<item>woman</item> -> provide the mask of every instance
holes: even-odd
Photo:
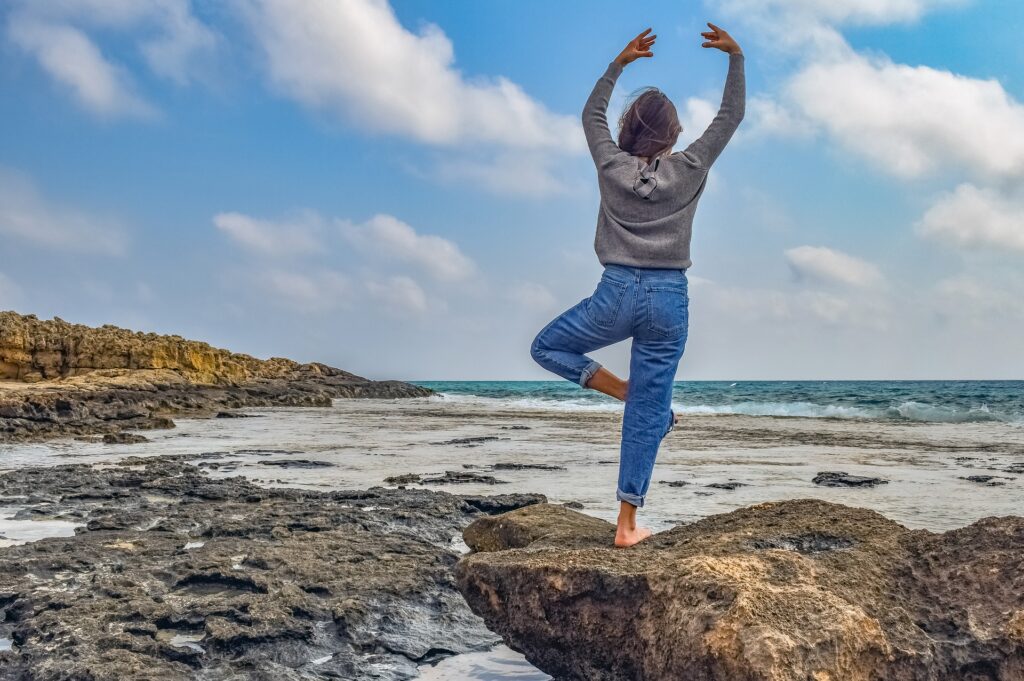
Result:
[[[637,97],[622,115],[617,143],[613,140],[606,119],[606,109],[617,78],[625,66],[642,57],[651,57],[656,36],[647,29],[628,44],[596,83],[583,111],[584,132],[597,169],[601,200],[594,248],[605,270],[595,292],[548,324],[535,338],[530,352],[537,362],[560,377],[625,401],[617,494],[620,504],[615,545],[626,548],[652,535],[649,529],[636,526],[636,508],[643,507],[660,441],[674,426],[675,415],[670,411],[674,378],[685,345],[688,329],[687,269],[691,264],[689,249],[693,217],[709,171],[743,118],[745,101],[744,56],[738,44],[727,32],[709,23],[702,47],[718,49],[729,54],[729,69],[720,110],[703,135],[683,151],[671,153],[682,127],[672,102],[654,87]],[[632,337],[629,383],[614,375],[584,354]]]

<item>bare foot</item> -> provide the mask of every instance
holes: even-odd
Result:
[[[649,528],[643,527],[626,528],[620,527],[617,530],[614,543],[617,548],[627,548],[653,535]]]

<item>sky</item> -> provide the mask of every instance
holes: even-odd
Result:
[[[1024,367],[1024,3],[1011,0],[652,0],[641,4],[592,0],[445,0],[3,0],[0,11],[0,309],[191,337],[247,354],[326,362],[374,379],[552,379],[528,356],[531,339],[549,320],[591,293],[602,270],[592,249],[599,197],[580,123],[581,109],[595,82],[626,42],[649,25],[658,34],[654,57],[627,66],[613,94],[608,118],[615,121],[631,91],[657,85],[677,104],[684,127],[678,149],[697,137],[717,110],[727,65],[726,54],[699,48],[704,21],[729,29],[746,53],[748,100],[746,120],[713,169],[695,221],[690,276],[690,334],[678,379],[1023,379]],[[595,353],[610,369],[625,374],[630,349],[627,342]]]

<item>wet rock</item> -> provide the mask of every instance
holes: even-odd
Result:
[[[530,430],[531,428],[530,426],[520,425],[513,425],[511,426],[501,426],[501,430]]]
[[[1024,518],[988,518],[964,528],[940,534],[906,528],[871,511],[813,500],[761,504],[679,526],[626,550],[612,548],[613,525],[554,506],[538,505],[473,522],[463,534],[477,552],[462,559],[456,568],[459,586],[471,606],[504,641],[545,672],[565,681],[633,679],[707,681],[1016,681],[1024,677],[1024,536]]]
[[[1001,478],[1001,476],[985,475],[974,475],[970,476],[962,477],[960,479],[989,486],[1002,486],[1006,484],[1005,480],[1011,480],[1014,478]]]
[[[449,445],[464,446],[468,447],[477,446],[482,443],[486,442],[499,440],[500,438],[496,436],[481,436],[475,437],[457,438],[445,441],[436,442],[430,443],[434,445]]]
[[[391,476],[384,479],[385,484],[403,485],[412,484],[416,484],[421,482],[422,476],[416,474],[411,473],[394,476]]]
[[[567,470],[566,467],[552,464],[532,464],[524,463],[507,462],[503,463],[496,463],[491,466],[492,470],[533,470],[556,471],[562,471]]]
[[[547,503],[547,498],[541,494],[519,493],[521,494],[504,494],[484,496],[476,495],[460,495],[459,498],[472,507],[486,514],[495,514],[504,513],[527,506],[540,503]]]
[[[561,504],[566,508],[574,510],[581,510],[585,508],[583,503],[576,501],[570,501]]]
[[[680,487],[687,486],[691,483],[679,480],[671,481],[663,480],[658,483],[671,487]]]
[[[844,472],[820,472],[811,480],[815,484],[831,487],[872,487],[882,484],[886,484],[889,482],[881,478],[851,475]]]
[[[729,481],[727,482],[706,484],[705,487],[715,489],[727,490],[731,491],[744,486],[748,486],[747,484],[735,481]]]
[[[260,418],[261,415],[248,414],[236,412],[219,411],[215,414],[215,418],[222,419],[231,419],[254,418]]]
[[[280,358],[262,360],[177,337],[139,333],[111,326],[92,328],[57,319],[45,321],[11,312],[0,312],[0,441],[24,440],[113,433],[122,431],[173,427],[172,415],[211,416],[246,407],[275,406],[329,406],[336,397],[417,397],[432,394],[429,389],[395,381],[376,382],[318,363],[303,364]]]
[[[149,442],[148,438],[137,434],[125,432],[118,432],[105,434],[102,438],[103,444],[137,444]]]
[[[442,475],[427,477],[422,477],[420,481],[423,484],[468,484],[472,483],[493,485],[498,484],[507,484],[507,481],[498,479],[492,476],[479,474],[465,471],[447,471]]]
[[[503,508],[535,501],[530,495],[508,495],[489,504],[486,497],[465,498],[437,491],[372,489],[323,493],[302,490],[261,488],[242,478],[210,479],[182,457],[130,458],[112,466],[73,465],[18,470],[0,476],[0,497],[36,497],[52,516],[82,515],[88,522],[75,537],[51,538],[0,550],[0,639],[13,641],[11,650],[0,652],[0,679],[35,681],[90,679],[94,681],[220,679],[336,679],[397,681],[415,678],[420,661],[491,646],[497,639],[468,608],[456,588],[452,569],[459,555],[449,541],[485,507]]]
[[[326,461],[302,459],[284,459],[282,460],[263,460],[255,462],[259,465],[270,466],[286,469],[294,468],[299,469],[307,469],[333,467],[336,465]]]

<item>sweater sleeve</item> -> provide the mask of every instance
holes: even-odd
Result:
[[[606,115],[610,97],[617,79],[624,68],[614,60],[608,66],[605,72],[597,82],[583,109],[582,120],[585,135],[592,156],[596,165],[600,167],[610,158],[621,151],[612,138],[609,128]]]
[[[695,160],[702,168],[709,168],[722,152],[743,119],[745,110],[745,79],[743,54],[731,54],[729,58],[729,68],[720,109],[715,117],[701,137],[691,143],[683,153]]]

